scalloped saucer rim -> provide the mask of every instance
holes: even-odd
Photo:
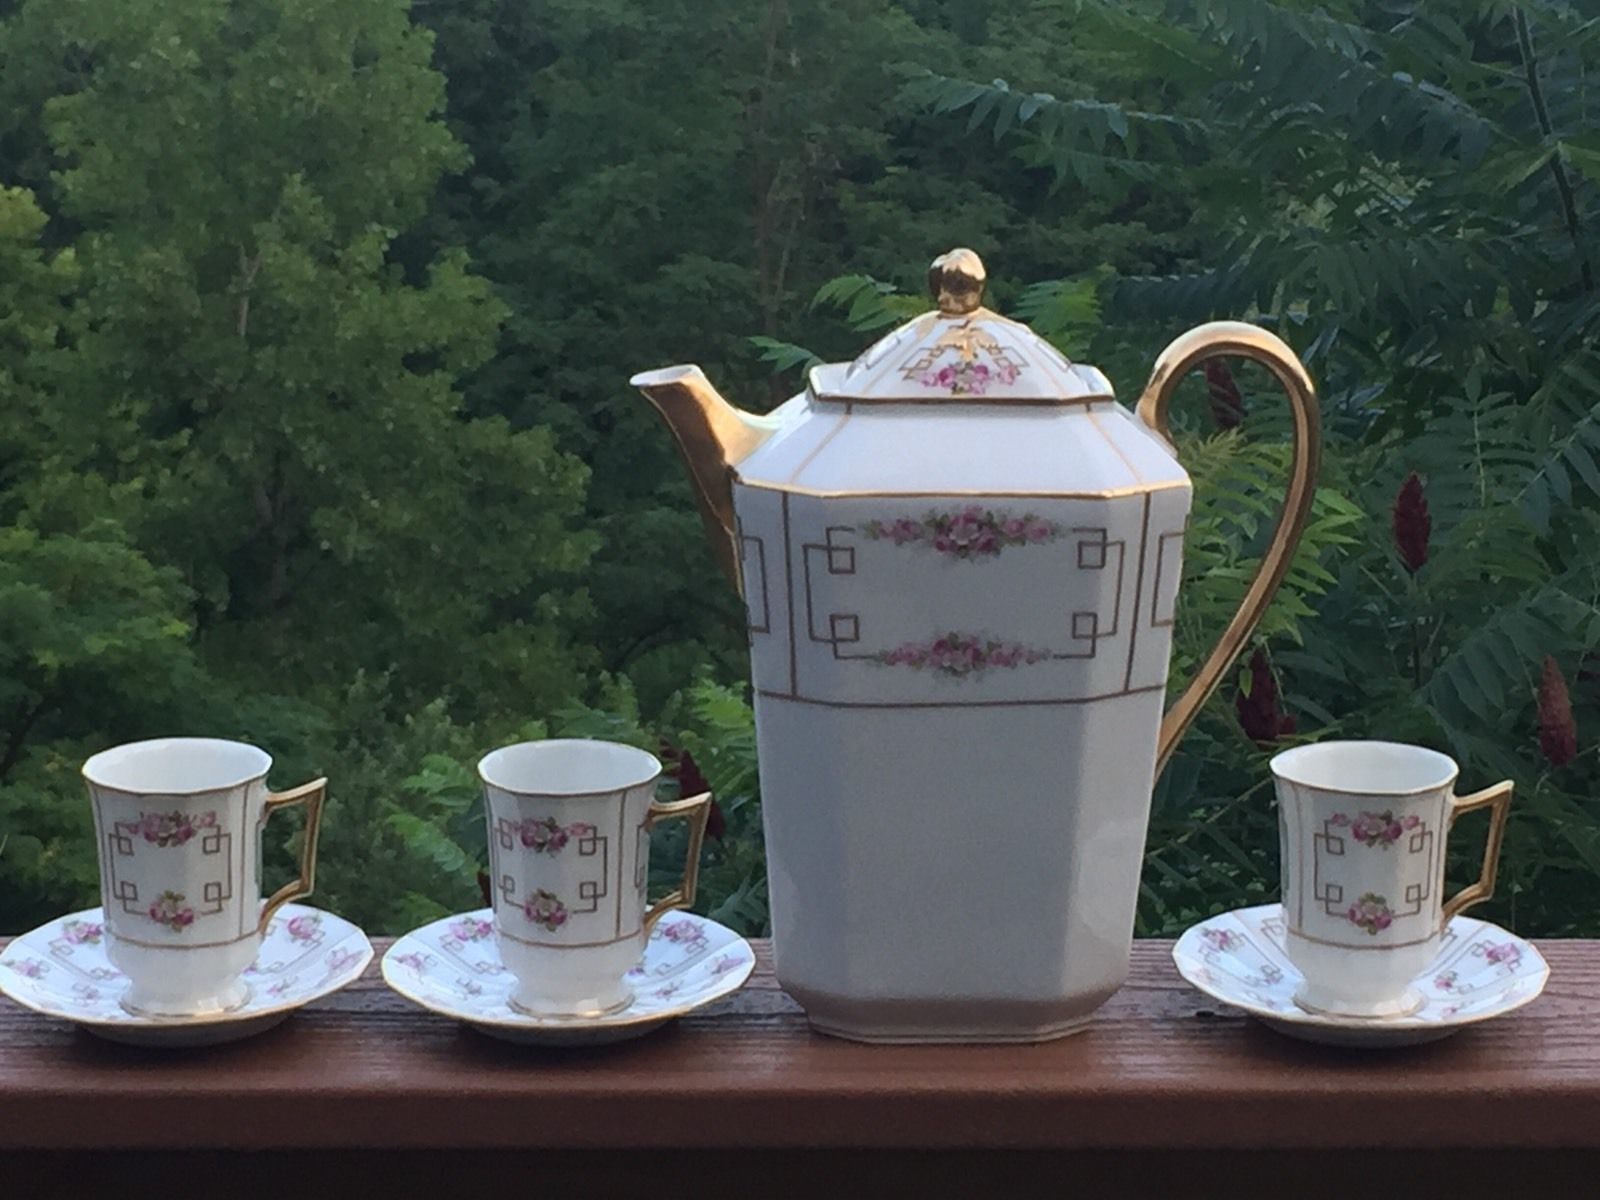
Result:
[[[1541,995],[1549,977],[1549,964],[1530,942],[1490,922],[1460,915],[1450,921],[1438,955],[1412,982],[1426,997],[1422,1007],[1404,1016],[1373,1018],[1308,1012],[1292,1002],[1292,994],[1301,977],[1282,950],[1282,904],[1275,903],[1235,909],[1195,923],[1173,945],[1172,956],[1179,973],[1195,988],[1216,1000],[1239,1009],[1285,1035],[1324,1044],[1377,1047],[1415,1045],[1437,1040],[1465,1028],[1516,1011]],[[1509,965],[1507,973],[1493,975],[1480,988],[1462,989],[1456,997],[1443,992],[1458,985],[1459,965],[1487,945],[1481,957],[1489,968]],[[1227,971],[1211,971],[1221,958],[1248,950],[1258,962],[1254,983]],[[1477,991],[1485,994],[1470,1011],[1455,1011],[1455,1002]],[[1244,935],[1239,943],[1230,943],[1230,936]]]
[[[687,976],[702,980],[702,986],[669,1003],[651,1007],[642,985],[635,985],[639,993],[627,1007],[599,1017],[535,1017],[518,1011],[484,993],[479,979],[505,979],[498,991],[510,992],[510,975],[501,964],[492,931],[492,909],[484,908],[443,917],[397,938],[379,963],[383,978],[391,989],[424,1009],[465,1024],[486,1035],[515,1043],[542,1045],[597,1045],[638,1037],[739,990],[755,968],[754,950],[746,939],[710,918],[678,911],[663,919],[652,933],[636,972],[668,994],[654,998],[665,1000],[676,995]],[[473,975],[456,981],[456,995],[436,981],[451,974]],[[454,962],[454,969],[443,967],[434,955]]]
[[[115,1001],[122,988],[96,989],[94,983],[113,984],[125,978],[105,961],[103,907],[64,914],[12,939],[0,954],[0,993],[31,1012],[68,1022],[102,1038],[134,1045],[202,1046],[238,1040],[272,1028],[309,1003],[339,991],[360,977],[374,957],[374,949],[363,931],[347,919],[310,905],[289,903],[274,916],[259,953],[247,975],[288,975],[272,989],[254,990],[244,1005],[229,1012],[187,1016],[144,1017],[125,1010]],[[37,987],[38,980],[59,966],[89,981],[78,994],[77,1004],[102,1007],[73,1007],[64,992]],[[326,971],[302,984],[299,976],[286,974],[316,956],[321,956]],[[294,956],[263,971],[258,968],[268,950],[281,944],[294,949]],[[70,962],[78,952],[88,953],[88,962]]]

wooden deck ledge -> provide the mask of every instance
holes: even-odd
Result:
[[[1301,1164],[1354,1151],[1416,1162],[1457,1159],[1467,1180],[1481,1177],[1473,1161],[1543,1161],[1600,1151],[1600,942],[1540,942],[1553,973],[1545,994],[1525,1009],[1428,1046],[1378,1053],[1299,1044],[1215,1004],[1177,976],[1166,941],[1144,941],[1135,947],[1131,978],[1085,1033],[1037,1046],[863,1046],[815,1035],[772,976],[768,946],[759,943],[757,971],[742,993],[640,1040],[602,1048],[555,1050],[506,1045],[419,1009],[384,988],[375,963],[360,982],[254,1039],[205,1050],[161,1051],[114,1046],[0,1000],[0,1152],[9,1163],[50,1164],[63,1152],[112,1151],[145,1159],[266,1150],[443,1163],[437,1152],[475,1152],[478,1165],[541,1152],[573,1163],[631,1152],[807,1155],[831,1151],[833,1163],[877,1161],[870,1152],[915,1152],[982,1160],[999,1152],[1077,1154],[1084,1163],[1136,1152],[1181,1152],[1192,1164],[1246,1152],[1298,1152]]]

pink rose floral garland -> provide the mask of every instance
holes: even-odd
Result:
[[[937,552],[952,558],[967,560],[998,556],[1007,547],[1045,544],[1056,540],[1062,533],[1059,525],[1030,513],[1014,515],[970,505],[954,513],[931,511],[919,519],[870,520],[861,527],[862,533],[871,540],[891,541],[896,546],[925,544]]]
[[[921,670],[925,669],[947,677],[964,678],[997,668],[1010,669],[1047,660],[1050,656],[1048,652],[1019,644],[984,638],[970,633],[950,632],[925,642],[909,642],[874,655],[874,661],[884,666],[903,666]]]

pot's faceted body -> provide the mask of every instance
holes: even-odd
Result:
[[[746,598],[777,977],[821,1030],[870,1041],[1037,1040],[1071,1032],[1123,981],[1127,968],[1152,786],[1158,763],[1245,640],[1281,576],[1309,504],[1315,464],[1315,397],[1293,353],[1262,329],[1222,322],[1181,337],[1161,359],[1136,416],[1118,404],[1100,371],[1072,363],[1033,332],[980,306],[983,265],[967,250],[936,260],[931,278],[940,309],[906,323],[852,362],[814,367],[805,390],[764,418],[741,413],[719,399],[696,367],[673,367],[634,378],[663,414],[688,461],[715,549]],[[1173,712],[1162,717],[1191,483],[1165,440],[1165,406],[1179,377],[1203,358],[1231,353],[1257,358],[1276,372],[1295,401],[1297,460],[1284,517],[1240,612]]]
[[[912,430],[902,413],[800,396],[787,405],[779,431],[739,469],[734,498],[748,614],[777,975],[819,1027],[850,1036],[883,1040],[1036,1039],[1071,1031],[1121,983],[1127,968],[1190,493],[1186,476],[1164,448],[1110,397],[1009,412],[1003,422],[978,404],[921,411]]]

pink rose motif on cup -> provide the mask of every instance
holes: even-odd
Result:
[[[155,902],[151,904],[146,914],[152,921],[164,925],[176,933],[180,933],[193,924],[195,917],[193,909],[186,904],[186,895],[171,890],[162,892]]]
[[[523,909],[528,920],[550,932],[556,932],[568,921],[568,911],[560,899],[553,893],[543,889],[538,889],[524,901]]]
[[[30,959],[16,960],[5,964],[14,972],[28,979],[37,980],[47,973],[48,969],[41,961]]]
[[[1353,924],[1373,936],[1392,925],[1394,916],[1385,896],[1369,892],[1363,894],[1346,912],[1346,918]]]
[[[1213,949],[1219,952],[1227,953],[1237,948],[1243,944],[1243,936],[1231,930],[1209,927],[1200,929],[1200,937]]]
[[[1005,365],[994,368],[974,361],[964,360],[957,363],[944,365],[936,370],[929,369],[917,378],[917,382],[926,387],[944,390],[953,395],[984,395],[993,383],[1012,384],[1018,376],[1018,368],[1012,365]]]
[[[292,941],[299,942],[311,942],[317,937],[322,917],[318,914],[300,914],[287,921],[286,930]]]
[[[468,943],[479,941],[489,937],[493,931],[492,921],[468,916],[452,922],[448,927],[449,936],[461,942]]]
[[[929,670],[939,675],[954,678],[967,678],[994,669],[1011,669],[1048,660],[1048,652],[1013,643],[982,637],[972,633],[950,632],[925,642],[909,642],[875,655],[873,661],[880,665],[909,667],[915,670]]]
[[[190,841],[198,831],[216,828],[218,818],[213,810],[197,815],[192,815],[176,810],[168,813],[154,812],[142,812],[137,823],[117,822],[117,829],[137,833],[146,842],[163,848],[183,845]]]
[[[1348,827],[1357,842],[1370,847],[1390,848],[1404,833],[1418,828],[1421,824],[1420,818],[1414,815],[1396,818],[1390,809],[1379,812],[1363,811],[1353,818],[1346,813],[1337,813],[1330,820],[1331,826]]]
[[[70,920],[62,926],[61,935],[64,940],[71,945],[99,944],[103,936],[103,924],[79,920]]]
[[[1504,965],[1514,969],[1520,963],[1521,955],[1520,949],[1514,942],[1485,945],[1484,956],[1487,962],[1498,965]]]
[[[579,822],[563,827],[552,817],[528,818],[522,821],[518,831],[521,844],[537,853],[555,855],[565,847],[570,839],[592,836],[594,828],[591,824]]]
[[[900,518],[891,521],[873,520],[861,525],[861,532],[870,539],[892,542],[896,546],[926,544],[940,554],[960,560],[992,558],[1008,547],[1044,544],[1056,540],[1061,534],[1061,526],[1030,513],[1011,515],[971,505],[953,513],[930,511],[919,520]]]

